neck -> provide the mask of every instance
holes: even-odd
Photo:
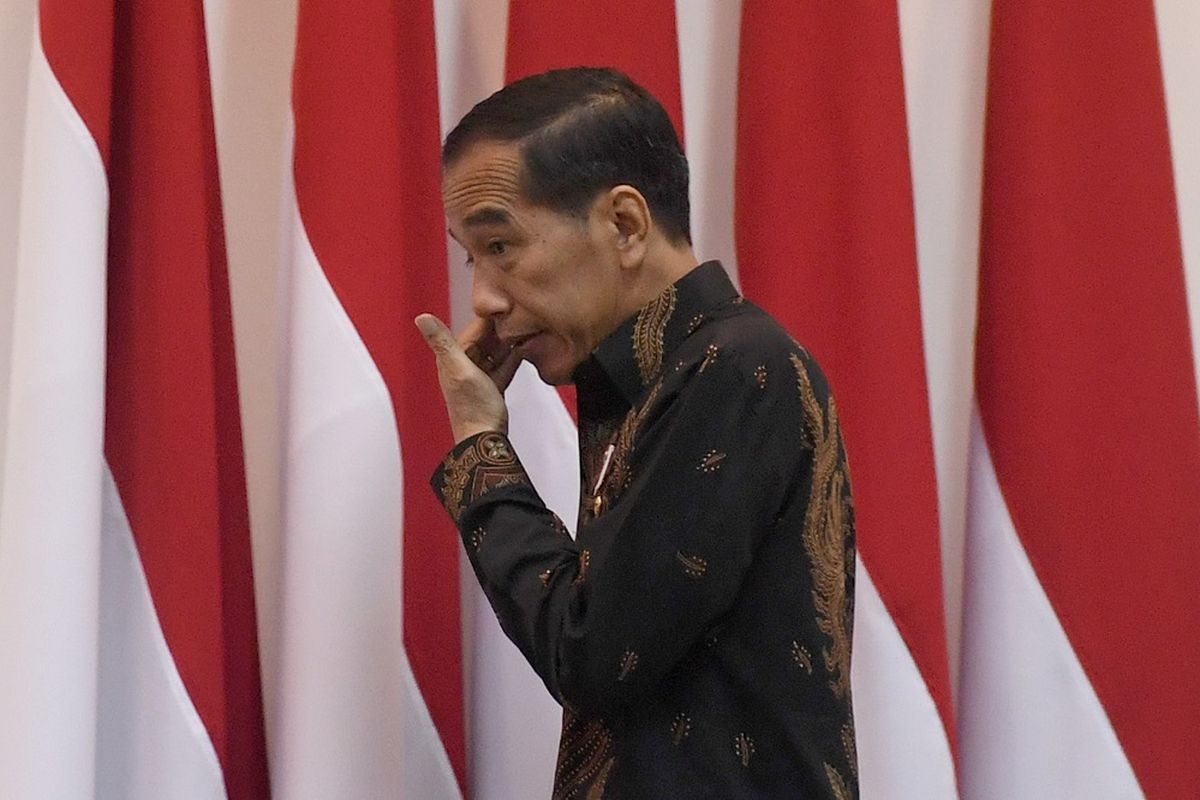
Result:
[[[698,262],[691,245],[685,242],[680,245],[659,242],[647,252],[647,257],[633,277],[633,282],[627,295],[628,305],[625,316],[629,316],[661,294],[667,287],[675,283],[697,266]]]

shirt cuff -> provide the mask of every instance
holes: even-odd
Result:
[[[465,439],[454,447],[432,477],[431,484],[436,495],[457,524],[467,508],[498,488],[520,485],[532,485],[507,436],[496,431],[487,431]]]

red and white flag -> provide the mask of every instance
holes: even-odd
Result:
[[[202,3],[43,0],[30,71],[0,543],[0,796],[7,798],[260,798],[269,796],[260,691],[248,515]]]
[[[1021,798],[1194,798],[1200,781],[1193,745],[1200,719],[1200,607],[1196,591],[1200,558],[1200,431],[1172,166],[1153,3],[1149,0],[1105,3],[1102,12],[1067,2],[1027,3],[995,0],[988,94],[975,385],[977,414],[973,422],[960,705],[963,793],[975,800]]]
[[[452,440],[428,349],[411,321],[421,311],[447,317],[449,307],[440,186],[437,86],[432,2],[301,0],[293,89],[294,185],[287,190],[290,236],[285,317],[280,627],[269,718],[273,786],[279,798],[452,798],[466,793],[458,536],[427,482]]]
[[[848,6],[745,0],[739,68],[736,217],[739,276],[746,296],[766,308],[812,351],[830,377],[838,401],[852,474],[859,554],[852,677],[862,798],[926,800],[957,797],[953,750],[953,715],[945,638],[937,497],[919,299],[911,180],[896,6],[878,5],[869,14]]]

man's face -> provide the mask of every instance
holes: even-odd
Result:
[[[471,146],[444,171],[443,195],[451,236],[467,250],[469,263],[473,265],[473,309],[478,316],[492,321],[497,336],[535,366],[544,382],[555,384],[569,383],[573,371],[622,320],[619,303],[621,268],[616,242],[620,232],[599,198],[586,221],[530,204],[521,193],[522,156],[514,143],[480,142]]]

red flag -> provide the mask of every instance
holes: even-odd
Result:
[[[906,689],[927,711],[884,724],[881,716],[897,697],[869,701],[883,677],[856,670],[855,694],[863,793],[887,786],[886,796],[955,796],[950,746],[954,729],[945,641],[937,502],[918,288],[912,195],[896,7],[879,5],[867,14],[857,8],[746,0],[743,10],[739,92],[736,215],[739,274],[747,296],[765,307],[813,352],[831,378],[840,406],[852,472],[860,559],[903,642],[889,671],[911,658],[919,671]],[[861,569],[855,657],[875,665],[876,642],[871,639]],[[920,748],[920,758],[888,758],[899,742]]]
[[[989,79],[975,392],[983,425],[974,446],[994,464],[994,476],[981,471],[979,481],[997,484],[996,503],[973,508],[967,567],[967,629],[963,671],[964,781],[967,791],[1018,796],[1023,776],[1045,792],[1058,785],[1096,797],[1125,796],[1140,789],[1150,798],[1194,797],[1200,773],[1188,741],[1200,725],[1200,695],[1181,688],[1200,685],[1200,607],[1194,589],[1200,560],[1200,432],[1174,187],[1153,3],[1142,0],[1086,9],[1064,2],[1029,4],[999,0],[994,6]],[[1011,659],[996,657],[989,648],[1012,623],[1022,596],[1043,592],[1060,630],[1026,629],[1017,647],[1029,650],[1019,676]],[[1000,520],[1015,535],[1012,547],[1034,579],[1019,593],[996,572]],[[1012,681],[1035,682],[1068,663],[1083,667],[1033,693],[999,696]],[[1017,762],[1031,765],[1026,776],[1005,775]],[[1028,724],[1049,715],[1054,731]],[[1052,758],[1066,746],[1071,758]]]
[[[669,0],[620,0],[613,2],[590,0],[568,3],[557,3],[550,0],[512,0],[509,9],[509,34],[507,46],[506,79],[510,81],[551,69],[579,66],[614,67],[624,72],[654,95],[665,107],[682,141],[683,119],[679,72],[679,49],[676,28],[675,4]]]

